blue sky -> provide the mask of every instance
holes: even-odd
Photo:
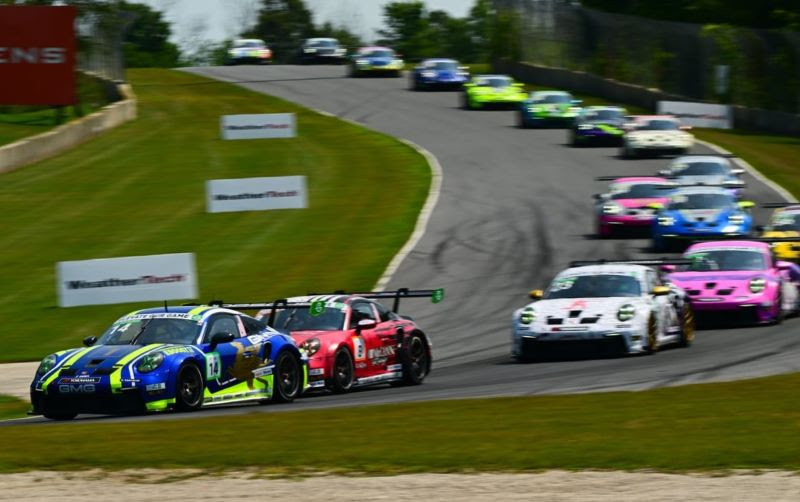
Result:
[[[256,0],[139,0],[165,12],[167,19],[173,23],[174,38],[178,41],[194,36],[216,41],[234,37],[240,30],[244,21],[257,7],[260,2]],[[306,4],[312,11],[316,23],[328,21],[344,25],[368,40],[375,38],[375,31],[382,27],[382,8],[389,0],[305,0]],[[458,17],[466,15],[474,3],[474,0],[424,0],[430,10],[442,9]]]

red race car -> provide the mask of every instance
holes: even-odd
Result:
[[[337,393],[346,392],[355,387],[387,383],[413,385],[420,385],[431,369],[431,343],[429,338],[411,318],[397,314],[400,298],[431,298],[433,303],[443,300],[444,290],[416,290],[400,289],[395,291],[352,293],[317,294],[280,300],[270,304],[230,304],[225,307],[244,310],[260,308],[257,317],[279,331],[289,334],[309,358],[309,384],[312,389],[329,389]],[[389,310],[376,300],[394,299],[393,309]]]

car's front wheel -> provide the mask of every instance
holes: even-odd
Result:
[[[695,323],[694,314],[691,307],[688,303],[682,309],[680,322],[681,336],[679,346],[684,347],[689,347],[693,342],[695,334]]]
[[[273,373],[274,377],[274,387],[273,398],[276,402],[283,403],[291,402],[300,394],[302,383],[302,369],[301,364],[297,356],[285,350],[278,356]]]
[[[348,392],[352,388],[354,381],[354,367],[353,360],[349,351],[346,348],[342,347],[335,352],[331,386],[334,392],[339,393]]]
[[[204,390],[203,378],[198,367],[193,364],[186,364],[179,369],[176,381],[176,408],[180,411],[194,411],[200,408],[203,404]]]
[[[645,350],[646,354],[651,355],[656,353],[658,349],[658,324],[657,319],[652,314],[648,320],[647,331],[647,346]]]

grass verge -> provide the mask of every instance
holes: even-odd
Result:
[[[24,417],[31,406],[29,402],[17,398],[12,396],[0,395],[0,420],[19,418]]]
[[[0,449],[0,471],[100,468],[110,469],[191,467],[211,470],[253,468],[294,475],[307,470],[349,473],[512,471],[548,469],[653,469],[665,471],[700,471],[736,469],[773,469],[800,470],[800,402],[796,398],[800,375],[796,374],[727,383],[693,385],[639,392],[445,401],[327,410],[126,423],[73,424],[14,427],[13,434],[4,434],[5,448]],[[101,449],[94,438],[102,438]]]
[[[36,360],[53,351],[79,345],[82,337],[99,334],[116,318],[147,303],[57,309],[54,270],[57,261],[181,252],[196,252],[201,300],[219,298],[230,301],[264,301],[285,295],[317,291],[370,288],[411,233],[430,184],[430,171],[423,156],[393,138],[325,116],[285,101],[223,83],[204,85],[209,79],[172,70],[130,70],[128,74],[139,99],[139,117],[59,157],[3,175],[0,190],[0,267],[4,271],[0,299],[0,316],[4,321],[0,361]],[[207,214],[205,210],[205,181],[211,179],[306,174],[309,187],[309,209]],[[229,141],[219,140],[219,118],[222,114],[295,112],[300,135],[292,139]]]

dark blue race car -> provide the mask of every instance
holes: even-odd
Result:
[[[731,191],[723,187],[696,186],[679,188],[673,191],[666,205],[654,204],[658,212],[652,226],[653,248],[657,251],[664,251],[677,241],[689,241],[700,238],[727,238],[746,237],[752,232],[753,222],[749,209],[755,205],[750,201],[739,201]]]
[[[622,139],[625,131],[624,126],[627,121],[626,116],[627,112],[624,108],[609,106],[590,106],[582,109],[575,119],[569,133],[569,141],[572,146],[605,145],[611,145],[618,146],[622,145]]]
[[[413,69],[410,75],[410,89],[415,90],[442,89],[461,89],[464,83],[468,82],[470,77],[466,67],[459,66],[457,61],[450,59],[428,59],[423,61]]]
[[[83,341],[87,347],[56,352],[44,358],[31,385],[31,400],[34,413],[53,419],[71,419],[80,413],[121,414],[168,410],[193,411],[203,406],[252,401],[291,402],[307,387],[307,359],[289,336],[279,333],[260,321],[231,309],[205,306],[182,306],[153,308],[132,312],[113,323],[99,338],[89,337]]]

